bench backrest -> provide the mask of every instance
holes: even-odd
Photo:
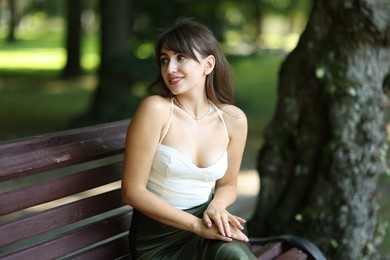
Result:
[[[126,130],[130,120],[128,120],[79,129],[65,131],[47,135],[0,143],[0,259],[78,259],[116,259],[128,254],[127,232],[131,218],[131,208],[121,203],[120,184]]]

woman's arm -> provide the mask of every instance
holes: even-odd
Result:
[[[192,215],[174,207],[146,189],[153,159],[159,142],[162,131],[165,127],[165,122],[168,122],[170,103],[161,97],[153,96],[145,99],[140,105],[129,126],[127,134],[126,143],[122,184],[122,188],[123,200],[130,205],[149,217],[162,223],[184,230],[189,231],[210,239],[219,239],[225,241],[231,241],[231,239],[220,234],[217,229],[209,229],[204,225],[202,220]],[[167,115],[160,111],[167,111]]]
[[[228,168],[223,178],[217,181],[215,191],[214,197],[204,214],[203,219],[208,226],[211,226],[213,221],[218,228],[222,235],[230,236],[233,228],[243,229],[241,224],[246,222],[245,220],[239,217],[231,215],[226,209],[236,200],[237,194],[237,183],[238,173],[239,173],[247,135],[247,120],[245,114],[239,109],[237,107],[229,106],[229,112],[225,114],[224,118],[228,127],[230,140],[228,148]]]

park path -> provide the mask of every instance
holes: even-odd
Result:
[[[252,217],[255,207],[256,201],[260,186],[259,178],[258,174],[256,170],[242,170],[239,175],[238,180],[238,196],[236,202],[229,208],[231,213],[239,216],[247,220],[248,220]]]

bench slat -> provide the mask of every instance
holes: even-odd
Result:
[[[21,188],[0,194],[0,216],[8,214],[20,210],[68,196],[107,184],[118,180],[121,178],[122,164],[118,162],[117,164],[101,167],[62,177],[43,183],[35,184],[34,186]],[[29,199],[25,199],[27,195]]]
[[[105,124],[105,125],[61,132],[46,136],[37,137],[30,139],[5,143],[0,143],[0,164],[2,167],[0,170],[0,182],[14,178],[26,176],[35,173],[49,170],[71,165],[78,163],[94,160],[124,152],[124,148],[127,128],[129,120],[125,120],[112,124]]]
[[[123,259],[130,260],[129,249],[129,245],[127,235],[125,237],[121,237],[108,243],[99,246],[73,257],[70,258],[73,260],[81,260],[90,259],[96,260],[119,259]]]
[[[1,150],[1,154],[5,157],[13,155],[22,154],[33,151],[62,145],[90,139],[95,139],[101,136],[121,134],[125,134],[130,119],[114,122],[92,126],[80,128],[61,131],[30,137],[7,141],[0,142]]]
[[[295,247],[294,247],[289,250],[276,258],[275,260],[292,260],[290,259],[299,260],[305,260],[309,257],[304,252],[300,250]]]
[[[118,140],[116,138],[114,143],[113,140],[115,137],[105,137],[98,140],[81,141],[77,143],[68,144],[57,147],[48,148],[43,150],[39,150],[19,156],[20,155],[7,158],[7,163],[1,171],[0,176],[0,180],[5,180],[27,176],[32,173],[41,172],[48,170],[55,169],[84,162],[96,160],[105,157],[116,155],[124,152],[124,136]]]
[[[31,216],[16,220],[10,223],[0,226],[0,246],[3,246],[30,237],[79,221],[120,207],[124,205],[121,199],[121,193],[119,189],[90,197],[41,212]]]
[[[3,256],[2,259],[6,260],[33,259],[57,259],[70,253],[92,245],[106,239],[122,233],[129,228],[131,219],[131,213],[114,217],[82,228],[73,232],[72,232],[38,245],[34,245],[24,250]]]
[[[278,256],[283,252],[282,243],[280,242],[277,242],[273,243],[269,243],[264,245],[257,249],[253,250],[252,250],[254,254],[258,259],[259,260],[271,260]]]

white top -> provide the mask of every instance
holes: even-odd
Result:
[[[197,166],[180,152],[169,146],[161,144],[167,133],[173,116],[173,100],[172,98],[170,116],[167,128],[158,146],[152,165],[147,187],[150,191],[177,208],[182,209],[188,209],[203,204],[208,200],[217,180],[223,177],[228,167],[228,160],[227,151],[214,163],[208,167],[202,168]],[[219,109],[213,105],[218,113],[225,128],[228,139],[227,128]]]

